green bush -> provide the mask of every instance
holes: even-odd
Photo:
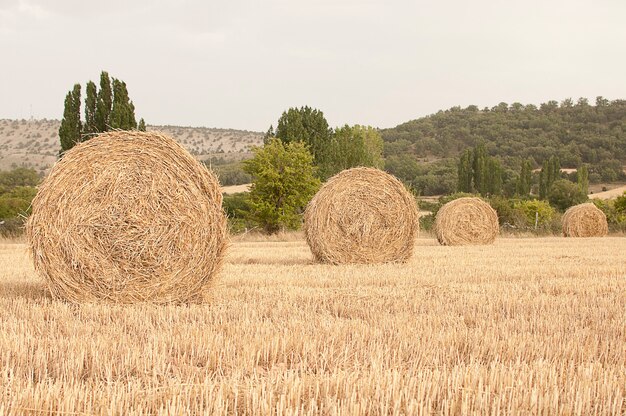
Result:
[[[420,230],[427,231],[431,231],[433,228],[435,219],[435,215],[433,214],[429,214],[427,215],[421,216],[419,220],[420,224]]]
[[[548,197],[550,204],[562,211],[563,211],[572,206],[580,204],[586,201],[588,198],[578,185],[567,180],[557,180],[552,185]]]
[[[621,209],[621,198],[626,201],[625,197],[620,197],[615,200],[602,200],[596,199],[592,200],[595,206],[602,210],[606,216],[610,231],[626,232],[626,211]]]
[[[488,201],[492,208],[497,212],[500,226],[512,229],[523,229],[527,227],[526,217],[524,212],[514,207],[515,200],[508,199],[501,197],[493,197]]]
[[[619,213],[625,214],[626,216],[626,192],[621,196],[617,197],[614,203],[615,210]]]
[[[514,208],[523,214],[526,226],[528,227],[535,228],[535,222],[538,228],[547,229],[553,228],[553,221],[555,217],[555,211],[553,207],[545,201],[537,200],[529,200],[525,201],[519,200],[514,203]]]
[[[249,198],[249,205],[250,209],[249,218],[270,234],[286,229],[299,230],[302,220],[302,214],[307,204],[320,187],[321,183],[314,175],[313,157],[303,142],[292,142],[285,144],[281,140],[272,138],[261,148],[257,147],[253,149],[254,157],[244,162],[244,169],[252,176],[253,180]]]

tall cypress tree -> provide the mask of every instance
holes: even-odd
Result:
[[[517,184],[516,191],[519,196],[525,197],[530,195],[531,188],[532,182],[532,163],[528,160],[524,160],[526,161],[522,161],[520,175]]]
[[[457,190],[460,192],[464,192],[468,193],[472,191],[472,180],[473,176],[472,165],[472,151],[468,148],[462,155],[459,161],[458,172],[458,181]]]
[[[502,190],[502,176],[503,170],[500,163],[498,159],[492,157],[488,157],[486,161],[485,166],[484,184],[483,186],[484,190],[480,195],[488,195],[492,196],[496,195],[500,195]]]
[[[124,82],[113,78],[113,101],[109,119],[110,127],[114,129],[129,130],[138,128],[137,127],[134,111],[134,105],[129,99],[127,88]]]
[[[486,192],[485,174],[486,172],[486,151],[484,143],[480,143],[474,148],[473,157],[473,174],[474,190],[482,194]]]
[[[586,194],[588,194],[589,179],[588,178],[588,168],[586,164],[584,164],[578,168],[577,173],[577,179],[578,185],[582,191]]]
[[[550,182],[550,169],[548,160],[544,160],[540,174],[540,186],[539,191],[540,195],[540,199],[544,200],[547,198],[548,190],[548,185]]]
[[[85,122],[83,132],[85,134],[92,134],[98,131],[96,123],[97,99],[97,88],[95,82],[89,81],[86,86],[85,111]]]
[[[126,84],[122,81],[113,78],[113,86],[107,72],[102,71],[100,78],[100,91],[97,91],[96,83],[89,81],[86,86],[85,111],[85,124],[81,124],[81,100],[80,96],[81,88],[80,84],[76,84],[73,89],[66,95],[63,120],[59,129],[59,134],[61,142],[62,153],[68,150],[77,143],[88,138],[95,133],[108,131],[112,128],[126,130],[138,129],[135,117],[135,105],[130,101]],[[145,122],[142,118],[139,129],[145,131]]]
[[[81,105],[81,88],[80,84],[75,84],[72,91],[68,92],[65,99],[64,114],[59,130],[59,133],[61,145],[61,153],[63,153],[71,148],[81,140],[81,128],[82,130],[80,109]]]
[[[96,127],[98,132],[104,132],[108,130],[109,126],[109,119],[112,106],[113,95],[110,78],[106,71],[102,71],[100,78],[100,90],[97,96],[96,119]]]

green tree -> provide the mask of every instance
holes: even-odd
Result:
[[[102,71],[100,79],[100,91],[98,92],[94,82],[88,81],[86,88],[85,111],[85,123],[81,122],[80,84],[76,84],[73,90],[68,93],[65,102],[64,115],[59,132],[61,143],[61,153],[65,152],[79,142],[90,138],[93,134],[114,129],[130,130],[138,128],[134,113],[135,109],[133,103],[129,98],[126,84],[122,81],[113,78],[113,89],[111,85],[111,81],[107,72]],[[140,128],[145,131],[145,123],[142,118]]]
[[[616,211],[621,214],[626,214],[626,192],[624,192],[624,194],[616,198],[614,205]]]
[[[578,185],[568,180],[561,179],[554,182],[551,187],[548,195],[548,199],[551,205],[562,211],[563,211],[572,206],[585,202],[587,199],[587,195],[582,191]]]
[[[109,130],[109,119],[112,106],[113,94],[110,78],[106,71],[102,71],[100,77],[100,90],[97,95],[96,118],[96,127],[98,132],[104,132]]]
[[[503,174],[503,170],[500,162],[497,158],[487,157],[484,167],[483,190],[482,195],[487,196],[494,196],[502,194]]]
[[[332,130],[330,129],[322,111],[306,106],[299,108],[290,108],[282,114],[278,122],[275,132],[275,137],[286,143],[297,141],[305,143],[308,147],[314,159],[314,163],[318,166],[322,165],[324,161],[325,151],[329,145],[332,134]],[[268,133],[270,135],[271,129]]]
[[[544,160],[542,168],[540,175],[540,199],[546,199],[549,195],[554,182],[560,179],[561,176],[560,171],[561,167],[559,158],[555,156],[551,156],[548,160]]]
[[[325,152],[325,156],[320,167],[320,178],[325,179],[345,169],[360,166],[382,168],[384,163],[382,156],[383,146],[383,142],[381,137],[377,130],[371,127],[366,127],[358,125],[352,126],[345,125],[343,127],[336,129]]]
[[[83,128],[83,134],[93,134],[98,131],[96,123],[97,99],[97,88],[95,82],[89,81],[86,86],[85,111],[85,122]]]
[[[315,177],[315,169],[313,165],[313,158],[305,144],[297,141],[285,143],[279,139],[272,139],[262,148],[254,148],[254,157],[243,162],[245,171],[251,175],[253,180],[250,192],[250,218],[256,222],[268,233],[275,233],[282,229],[298,229],[301,224],[301,217],[306,205],[321,185],[319,179]]]
[[[529,200],[525,201],[516,201],[513,207],[523,213],[525,221],[525,226],[534,227],[535,225],[543,227],[548,226],[551,222],[555,213],[554,209],[546,201],[536,200]]]
[[[516,188],[516,192],[519,196],[523,197],[527,197],[530,195],[532,184],[532,163],[528,160],[524,160],[521,165],[521,169]]]
[[[141,118],[138,124],[137,130],[145,132],[146,130],[146,126],[145,122],[143,118]]]
[[[134,112],[135,109],[133,104],[130,100],[125,82],[113,78],[113,101],[109,121],[111,129],[131,130],[137,128],[137,124]]]
[[[483,195],[486,191],[486,183],[485,179],[486,169],[486,163],[487,155],[484,143],[482,142],[475,146],[473,153],[473,182],[474,190]]]
[[[578,168],[577,173],[577,181],[578,185],[584,194],[587,195],[589,191],[588,192],[589,180],[589,171],[587,165],[583,165]]]
[[[458,167],[458,179],[457,192],[470,193],[472,192],[472,180],[473,176],[472,161],[473,158],[471,149],[466,149],[462,155],[459,162]]]
[[[59,130],[59,134],[61,146],[61,153],[62,153],[70,149],[77,143],[81,141],[81,135],[82,127],[80,111],[81,103],[81,88],[80,84],[75,84],[72,91],[68,92],[65,99],[64,113]]]

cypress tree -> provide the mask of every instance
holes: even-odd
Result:
[[[550,168],[548,160],[544,160],[540,174],[540,199],[545,200],[547,197],[548,192],[549,184],[551,184],[550,179]]]
[[[97,90],[95,82],[89,81],[86,87],[85,110],[85,122],[83,132],[83,134],[92,134],[98,131],[96,123],[97,99]]]
[[[466,192],[468,193],[472,191],[472,179],[473,175],[472,170],[472,151],[468,148],[462,155],[459,161],[458,170],[458,181],[457,188],[459,192]]]
[[[486,152],[484,143],[480,143],[474,148],[473,157],[473,166],[472,164],[473,172],[474,190],[482,194],[486,192],[485,186],[486,156]]]
[[[531,188],[532,182],[532,166],[530,161],[526,160],[522,161],[520,174],[517,185],[516,190],[519,196],[523,196],[522,197],[530,195]]]
[[[112,106],[112,102],[113,96],[110,78],[107,72],[102,71],[100,78],[100,90],[97,96],[96,117],[96,128],[98,132],[104,132],[108,130],[109,126],[109,119]]]
[[[588,169],[587,165],[584,164],[578,168],[577,173],[577,179],[578,185],[585,195],[588,194],[588,187],[589,183],[588,176]]]
[[[125,82],[113,78],[113,101],[109,121],[110,127],[114,129],[129,130],[138,128],[137,127],[134,111],[134,105],[129,99],[127,88]]]
[[[138,130],[141,131],[145,132],[146,130],[146,126],[145,122],[143,118],[141,118],[138,124]]]
[[[64,114],[59,130],[59,133],[61,145],[61,154],[73,147],[77,143],[81,141],[81,117],[80,113],[81,99],[81,88],[80,84],[75,84],[72,91],[68,92],[65,99]]]

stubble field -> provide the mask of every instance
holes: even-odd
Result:
[[[414,258],[406,265],[332,266],[314,264],[304,241],[239,241],[232,245],[223,273],[202,304],[181,306],[150,306],[73,305],[51,299],[33,271],[24,244],[0,243],[0,414],[269,414],[284,415],[327,414],[331,415],[528,414],[626,415],[626,237],[593,239],[533,238],[498,240],[493,247],[439,247],[432,239],[418,239]]]

